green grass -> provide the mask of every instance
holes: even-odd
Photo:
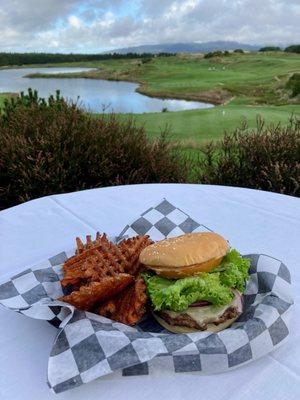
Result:
[[[195,56],[180,56],[164,58],[154,58],[151,62],[143,64],[138,60],[108,60],[100,61],[54,64],[46,66],[72,66],[93,67],[100,68],[96,71],[68,74],[61,74],[60,77],[83,77],[95,79],[128,80],[140,83],[139,91],[150,96],[200,100],[222,105],[209,109],[174,112],[138,114],[133,115],[138,124],[144,124],[150,137],[156,137],[167,124],[172,131],[174,139],[182,141],[185,146],[194,146],[203,141],[219,138],[225,129],[231,130],[238,126],[242,120],[247,119],[250,127],[254,126],[257,115],[261,115],[267,122],[286,123],[292,112],[300,118],[300,106],[299,97],[292,98],[286,88],[286,83],[291,75],[300,70],[300,55],[280,52],[236,54],[209,59],[205,59]],[[119,115],[122,120],[128,115]],[[36,76],[48,76],[44,74]]]
[[[296,54],[289,54],[281,52],[276,53],[260,53],[238,54],[209,59],[193,57],[180,57],[154,58],[151,62],[143,64],[138,60],[107,60],[95,62],[84,62],[72,63],[73,66],[96,67],[98,71],[75,73],[68,76],[134,81],[142,83],[139,92],[154,96],[204,100],[209,100],[217,104],[229,100],[233,97],[248,96],[249,104],[264,103],[280,104],[287,101],[280,92],[289,76],[293,73],[300,70],[300,56]],[[55,66],[71,66],[70,62],[62,64],[55,64]],[[44,74],[39,74],[35,76],[47,76]],[[61,74],[63,78],[69,74]]]
[[[148,134],[152,137],[158,136],[160,131],[164,129],[167,125],[172,133],[172,137],[177,141],[181,141],[183,145],[192,146],[199,144],[201,142],[213,139],[217,139],[221,137],[224,130],[232,130],[238,126],[242,121],[247,120],[250,128],[256,126],[256,119],[258,115],[262,116],[267,123],[286,123],[292,113],[300,118],[300,109],[299,105],[272,106],[260,106],[232,105],[218,106],[212,109],[208,109],[185,111],[160,113],[138,114],[132,115],[137,123],[145,126]],[[128,117],[125,114],[119,116],[123,119]]]
[[[15,93],[0,93],[0,109],[3,106],[4,102],[5,99],[9,97],[12,97],[16,95]]]

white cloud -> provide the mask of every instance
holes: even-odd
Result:
[[[193,11],[196,7],[199,1],[195,0],[187,0],[185,1],[176,1],[172,3],[169,9],[165,14],[165,17],[169,18],[173,18],[175,17],[176,19],[181,18],[186,14],[187,14]]]
[[[76,28],[80,28],[82,26],[82,22],[80,18],[79,18],[75,15],[70,15],[68,18],[69,25],[72,27]]]
[[[221,40],[234,40],[250,43],[281,43],[300,42],[300,0],[126,0],[49,0],[45,1],[35,0],[0,0],[0,24],[1,28],[0,51],[27,51],[31,50],[46,51],[58,50],[68,52],[72,51],[97,52],[107,49],[135,45],[155,43]]]
[[[112,26],[116,21],[116,19],[113,13],[111,12],[107,12],[98,20],[94,21],[93,26],[92,24],[92,29],[97,29],[100,27],[104,30]]]

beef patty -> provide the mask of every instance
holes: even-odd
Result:
[[[213,321],[209,322],[204,322],[200,324],[192,318],[192,317],[185,313],[180,314],[176,317],[171,317],[167,312],[161,311],[157,314],[170,325],[175,326],[183,326],[203,331],[207,329],[207,325],[210,324],[218,325],[230,319],[237,317],[238,311],[236,307],[228,307],[220,317]]]

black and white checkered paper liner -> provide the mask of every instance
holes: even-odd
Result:
[[[186,334],[173,334],[165,331],[150,315],[136,327],[130,327],[92,313],[80,311],[65,303],[54,300],[63,294],[60,283],[62,263],[74,253],[74,249],[69,252],[62,252],[35,267],[25,270],[0,286],[0,302],[3,306],[30,317],[49,321],[59,328],[49,359],[48,368],[48,383],[53,392],[60,393],[112,372],[124,376],[157,374],[158,371],[216,373],[228,371],[263,356],[285,341],[289,333],[289,324],[292,301],[290,274],[288,268],[280,261],[264,254],[254,254],[245,256],[251,258],[251,273],[245,295],[245,310],[238,320],[229,328],[218,333],[201,332]],[[129,236],[149,234],[153,241],[190,232],[208,231],[208,228],[198,223],[185,213],[164,199],[160,204],[147,210],[130,225],[126,226],[116,240]]]

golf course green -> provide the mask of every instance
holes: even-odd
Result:
[[[255,125],[256,117],[260,116],[267,122],[286,124],[292,113],[300,118],[300,102],[299,95],[293,98],[286,86],[288,79],[295,73],[300,71],[300,54],[277,52],[258,52],[241,54],[235,53],[205,59],[202,55],[191,55],[185,54],[169,57],[154,57],[146,60],[136,59],[105,60],[101,61],[52,64],[46,66],[66,66],[97,67],[96,71],[56,75],[54,77],[80,77],[96,79],[121,80],[140,83],[138,91],[149,96],[203,101],[215,104],[215,108],[186,111],[171,112],[167,110],[157,113],[132,114],[138,124],[144,125],[148,134],[152,137],[156,137],[167,126],[172,133],[173,138],[188,147],[196,146],[204,141],[220,138],[224,131],[236,128],[241,122],[246,120],[250,127]],[[38,77],[52,78],[48,74],[33,74],[31,78]],[[121,119],[128,118],[128,114],[118,114]]]

